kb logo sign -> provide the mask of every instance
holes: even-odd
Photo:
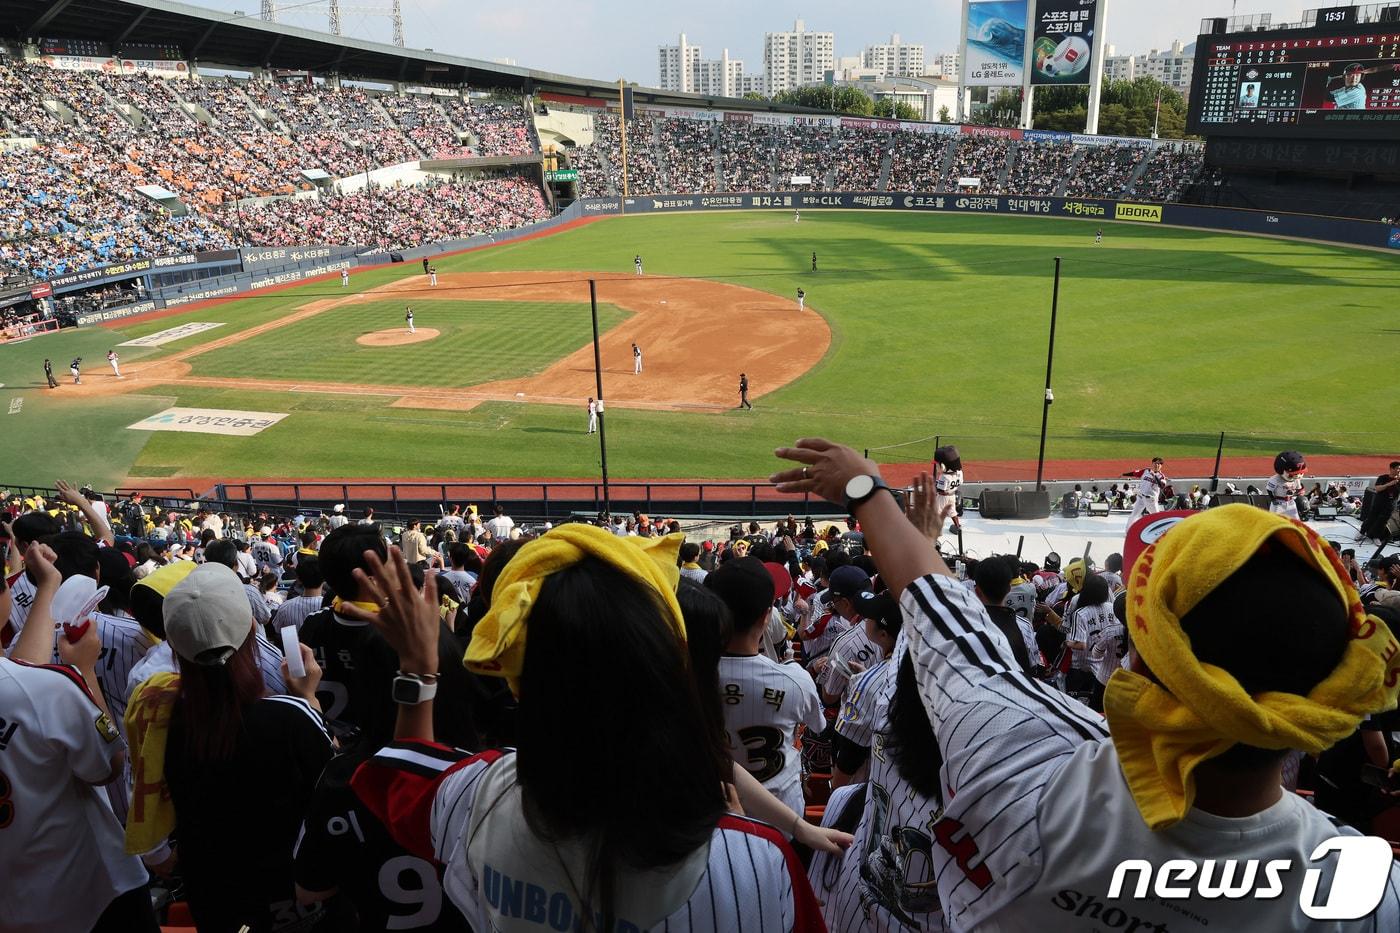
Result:
[[[1294,868],[1290,859],[1205,860],[1171,859],[1156,867],[1144,860],[1132,859],[1116,865],[1107,896],[1110,900],[1122,897],[1130,875],[1136,878],[1130,896],[1141,900],[1151,894],[1163,900],[1207,899],[1276,899],[1286,891],[1282,876]],[[1325,870],[1320,867],[1306,867],[1299,896],[1299,909],[1311,920],[1354,921],[1371,915],[1381,903],[1394,859],[1388,841],[1373,836],[1337,836],[1320,843],[1309,856],[1309,866],[1333,862],[1330,889],[1319,892]]]

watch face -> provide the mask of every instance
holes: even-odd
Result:
[[[407,678],[397,678],[393,681],[391,694],[393,699],[396,703],[412,705],[418,703],[422,684]]]
[[[845,492],[848,499],[857,500],[869,495],[875,486],[874,476],[866,475],[860,475],[851,478],[846,485]]]

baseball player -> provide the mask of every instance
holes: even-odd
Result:
[[[1344,897],[1344,869],[1335,861],[1311,874],[1295,870],[1317,851],[1347,851],[1364,840],[1279,785],[1289,748],[1326,746],[1395,700],[1400,664],[1394,636],[1377,620],[1368,620],[1321,539],[1307,527],[1245,506],[1226,506],[1198,513],[1169,529],[1137,563],[1128,604],[1131,670],[1115,672],[1107,690],[1108,721],[1017,671],[1009,646],[973,595],[926,542],[941,528],[911,525],[872,462],[850,448],[812,437],[776,453],[789,463],[772,478],[781,492],[847,502],[881,561],[882,578],[900,597],[914,679],[943,756],[944,812],[927,830],[943,914],[953,929],[1075,931],[1096,928],[1178,929],[1187,910],[1196,928],[1304,930],[1318,925],[1302,911]],[[1175,905],[1147,895],[1154,878],[1167,878],[1181,858],[1195,865],[1288,863],[1296,869],[1246,884],[1242,898],[1222,898],[1188,881]],[[1365,894],[1371,913],[1356,926],[1370,930],[1395,929],[1400,922],[1400,872],[1380,843],[1379,863]],[[1273,664],[1258,664],[1259,645],[1274,645],[1284,617],[1305,626]],[[916,507],[932,498],[926,474],[915,483]],[[1281,888],[1275,897],[1249,896],[1268,887]]]
[[[343,268],[340,273],[342,288],[348,287],[349,275],[348,270]]]
[[[643,275],[643,261],[639,253],[634,256],[634,264],[635,274],[639,276]]]
[[[80,384],[81,380],[80,375],[80,369],[82,361],[82,357],[75,357],[70,364],[70,373],[74,380],[74,384]]]
[[[798,307],[800,312],[804,310],[805,300],[805,290],[799,286],[796,293]]]
[[[1341,81],[1343,85],[1336,90],[1328,92],[1334,102],[1336,109],[1355,110],[1367,109],[1368,103],[1367,90],[1361,82],[1364,76],[1385,71],[1400,71],[1400,65],[1384,65],[1366,68],[1359,63],[1353,63],[1346,67],[1341,75],[1329,76],[1327,80],[1328,87],[1334,82]]]
[[[811,258],[811,272],[818,272],[818,258],[817,253],[813,250]]]
[[[430,267],[430,263],[428,258],[425,257],[421,259],[423,271],[425,275],[429,273]]]
[[[406,312],[405,319],[409,335],[410,334],[415,334],[414,315],[411,307],[406,307]]]
[[[47,382],[49,388],[55,388],[59,385],[53,374],[52,363],[47,357],[44,361],[44,370]]]
[[[759,651],[769,619],[775,591],[774,579],[761,561],[753,557],[733,558],[708,575],[704,585],[721,597],[731,610],[735,626],[719,664],[719,686],[731,756],[773,794],[790,807],[803,807],[803,795],[800,778],[800,754],[794,746],[797,727],[802,724],[814,736],[827,725],[813,679],[797,665],[779,664]]]
[[[1101,228],[1096,231],[1095,245],[1101,245],[1103,238],[1103,232]]]
[[[106,358],[113,371],[115,377],[119,378],[123,378],[119,367],[119,357],[114,349],[109,349]]]
[[[1139,481],[1137,494],[1129,521],[1129,525],[1143,514],[1155,513],[1161,510],[1161,496],[1170,483],[1164,473],[1164,460],[1159,457],[1154,457],[1149,467],[1139,472],[1131,472],[1123,475],[1137,477]]]
[[[634,375],[640,375],[643,370],[643,356],[640,348],[634,341],[631,346],[634,360]]]
[[[434,287],[438,284],[437,273],[435,266],[430,266],[429,270],[430,286]]]
[[[598,407],[597,402],[593,397],[589,397],[587,403],[588,425],[587,434],[596,433],[598,428]]]
[[[1269,498],[1269,509],[1273,512],[1295,520],[1299,519],[1297,500],[1303,489],[1302,477],[1306,470],[1306,463],[1302,454],[1296,451],[1286,451],[1279,454],[1274,460],[1275,474],[1267,482],[1265,490]]]
[[[794,222],[796,223],[800,221],[800,210],[795,209],[794,214]]]
[[[748,398],[749,384],[747,377],[745,373],[741,373],[739,381],[740,408],[747,410],[752,410],[752,406]]]

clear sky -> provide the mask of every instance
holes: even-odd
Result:
[[[835,32],[837,57],[858,55],[863,46],[886,41],[897,31],[905,42],[923,43],[928,55],[957,49],[961,0],[886,0],[872,4],[826,0],[710,0],[686,4],[656,0],[558,0],[552,3],[493,2],[480,0],[403,0],[406,45],[483,59],[510,58],[523,66],[606,80],[622,77],[650,86],[657,82],[657,45],[674,43],[683,31],[690,43],[702,45],[706,58],[717,57],[725,47],[752,72],[762,72],[762,41],[764,32],[789,30],[800,17],[810,30]],[[1171,40],[1193,41],[1202,17],[1231,15],[1232,0],[1109,0],[1107,41],[1123,54],[1170,46]],[[1271,12],[1275,22],[1296,21],[1304,9],[1327,5],[1303,0],[1248,0],[1238,5],[1240,14]],[[389,41],[391,33],[388,19],[343,12],[343,33],[359,38]],[[326,14],[294,9],[303,0],[279,0],[282,21],[307,28],[326,29]],[[259,0],[186,0],[209,8],[257,14]],[[389,7],[391,0],[342,0],[342,7]]]

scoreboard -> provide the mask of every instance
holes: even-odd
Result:
[[[1187,131],[1206,136],[1232,135],[1258,137],[1362,138],[1393,140],[1400,135],[1400,22],[1368,25],[1343,24],[1311,29],[1199,36]]]

